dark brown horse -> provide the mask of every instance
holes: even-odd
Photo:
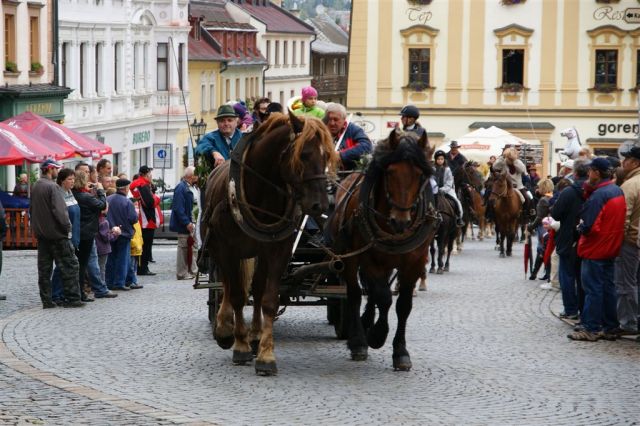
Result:
[[[495,173],[489,202],[493,202],[495,219],[495,224],[496,232],[500,249],[500,257],[505,257],[504,240],[507,240],[506,256],[512,256],[512,246],[517,229],[521,212],[521,202],[506,173]]]
[[[294,237],[294,230],[300,222],[300,212],[317,217],[328,209],[326,168],[335,166],[335,155],[330,135],[323,123],[313,118],[298,118],[293,115],[274,114],[253,133],[244,137],[233,151],[231,160],[216,169],[207,179],[206,202],[203,229],[211,259],[218,268],[218,279],[224,283],[223,298],[215,324],[214,337],[221,348],[228,349],[233,345],[233,362],[241,365],[254,359],[250,343],[259,346],[255,366],[257,374],[272,375],[277,373],[273,339],[273,323],[278,309],[280,280],[290,258]],[[251,284],[255,307],[250,337],[242,313],[248,296],[246,283],[252,278],[248,259],[257,258]]]
[[[444,194],[438,194],[436,197],[436,205],[441,218],[435,237],[430,245],[431,265],[429,273],[433,273],[442,274],[449,271],[450,262],[450,258],[455,240],[458,233],[459,229],[456,223],[457,215],[454,207]],[[437,260],[438,266],[437,270],[435,269],[436,259],[436,248],[437,250]],[[446,252],[446,260],[443,259]]]
[[[424,266],[428,258],[428,248],[438,223],[429,181],[432,170],[426,159],[433,153],[424,134],[419,140],[414,133],[393,130],[388,139],[378,142],[371,162],[364,177],[360,174],[352,174],[344,181],[336,197],[336,211],[329,223],[335,248],[343,253],[350,252],[344,256],[345,268],[343,277],[347,285],[348,298],[349,332],[348,346],[353,360],[365,360],[367,356],[367,347],[380,348],[385,342],[389,330],[388,313],[392,303],[390,276],[395,268],[398,272],[399,294],[396,304],[398,324],[393,343],[393,369],[410,370],[411,362],[405,340],[406,323],[412,308],[412,293],[417,280],[424,272]],[[368,296],[364,314],[360,319],[361,293],[358,276]],[[379,316],[374,325],[375,307],[379,309]]]
[[[464,241],[468,230],[472,225],[474,220],[479,221],[476,213],[473,206],[475,206],[472,193],[469,188],[479,191],[483,184],[481,174],[477,171],[474,161],[468,161],[457,169],[454,178],[457,195],[462,205],[463,213],[463,219],[464,225],[458,234],[457,243],[457,247],[458,251],[462,251]]]

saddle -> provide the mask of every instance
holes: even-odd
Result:
[[[447,194],[439,192],[436,196],[436,205],[439,212],[441,213],[456,218],[456,207],[455,202],[452,197]]]

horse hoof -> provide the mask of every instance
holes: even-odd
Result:
[[[409,356],[407,355],[404,355],[395,357],[394,355],[393,360],[393,365],[394,371],[408,371],[412,368],[412,364]]]
[[[426,283],[421,283],[419,287],[419,291],[427,291],[427,287]]]
[[[378,349],[382,347],[385,343],[388,335],[389,329],[388,324],[378,325],[380,323],[376,323],[376,325],[368,331],[367,336],[367,345],[373,349]]]
[[[438,268],[436,274],[443,274],[444,270],[443,272],[443,268]]]
[[[260,340],[252,340],[251,343],[250,341],[251,351],[254,357],[256,357],[258,353],[259,349]]]
[[[243,352],[235,350],[233,352],[232,361],[234,365],[245,365],[253,360],[254,355],[251,351],[247,352]]]
[[[277,375],[277,367],[275,361],[256,361],[255,366],[256,374],[260,376],[273,376]]]
[[[445,266],[443,269],[444,272],[449,272],[449,266]]]
[[[511,252],[507,252],[506,255],[507,257],[511,257],[512,255],[512,253]]]
[[[505,254],[504,253],[500,253],[499,256],[501,258],[505,258]]]
[[[215,339],[218,345],[223,349],[229,349],[233,346],[235,339],[233,335],[227,336],[222,336],[214,335]]]
[[[433,274],[434,272],[435,274],[435,267],[431,267],[429,270],[429,273]]]
[[[359,347],[361,348],[356,348],[351,350],[351,359],[354,361],[366,361],[368,356],[367,347]]]

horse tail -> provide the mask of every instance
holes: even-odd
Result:
[[[255,269],[256,258],[249,258],[247,259],[241,259],[240,262],[239,277],[239,281],[244,291],[245,300],[248,300],[248,298]]]

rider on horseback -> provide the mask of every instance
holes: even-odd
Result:
[[[444,195],[451,201],[453,201],[456,207],[457,217],[456,224],[460,227],[465,226],[462,218],[463,214],[463,209],[454,189],[454,182],[453,175],[445,160],[446,155],[444,151],[439,150],[434,153],[435,165],[435,172],[434,176],[438,187],[438,192]]]
[[[503,153],[493,165],[493,170],[497,172],[506,172],[510,182],[514,188],[518,189],[517,193],[523,206],[523,211],[528,213],[530,215],[535,215],[535,210],[532,211],[532,203],[533,197],[531,193],[523,184],[523,175],[527,174],[526,168],[523,162],[518,159],[518,155],[516,149],[512,147],[504,149]]]

